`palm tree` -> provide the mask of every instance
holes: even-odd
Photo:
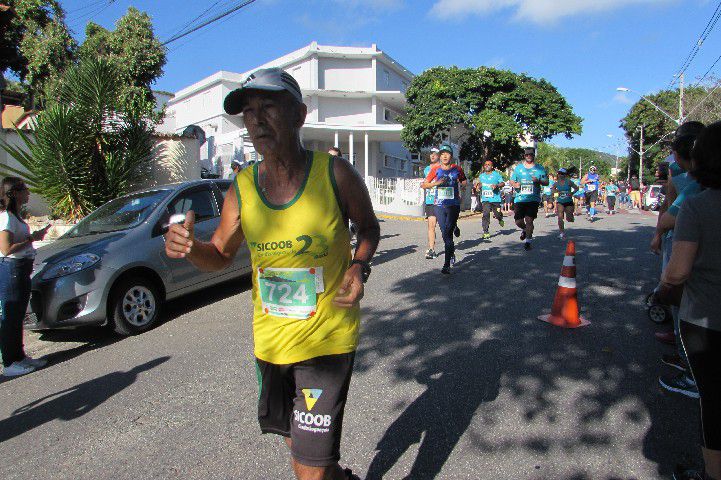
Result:
[[[58,90],[58,94],[38,116],[35,123],[34,136],[16,129],[25,144],[24,148],[15,147],[3,142],[0,146],[22,165],[27,172],[7,166],[0,166],[0,173],[23,176],[33,191],[46,199],[54,215],[71,220],[81,218],[106,202],[137,189],[150,176],[153,159],[152,122],[142,116],[144,97],[124,95],[119,73],[113,63],[100,59],[84,60],[68,71]]]

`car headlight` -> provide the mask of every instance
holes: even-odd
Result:
[[[42,275],[42,280],[48,280],[75,273],[88,268],[94,265],[100,260],[100,256],[90,253],[83,253],[75,256],[56,264],[50,266]]]

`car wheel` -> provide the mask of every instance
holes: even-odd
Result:
[[[130,277],[122,281],[114,287],[110,306],[111,318],[116,332],[122,335],[134,335],[152,328],[157,322],[160,316],[162,301],[157,288],[151,281],[137,277]]]
[[[658,305],[653,305],[648,308],[648,315],[651,321],[657,324],[661,324],[666,322],[668,318],[668,313],[666,309],[662,306]]]

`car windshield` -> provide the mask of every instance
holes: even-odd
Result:
[[[100,207],[86,217],[63,236],[70,238],[130,229],[144,222],[164,198],[169,194],[169,190],[156,190],[129,195],[113,200]]]

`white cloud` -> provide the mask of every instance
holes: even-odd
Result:
[[[598,13],[635,4],[663,4],[676,0],[436,0],[431,10],[431,14],[442,19],[461,18],[470,14],[485,15],[496,11],[513,9],[514,13],[514,19],[521,21],[530,21],[540,24],[546,24],[553,23],[565,17]]]

